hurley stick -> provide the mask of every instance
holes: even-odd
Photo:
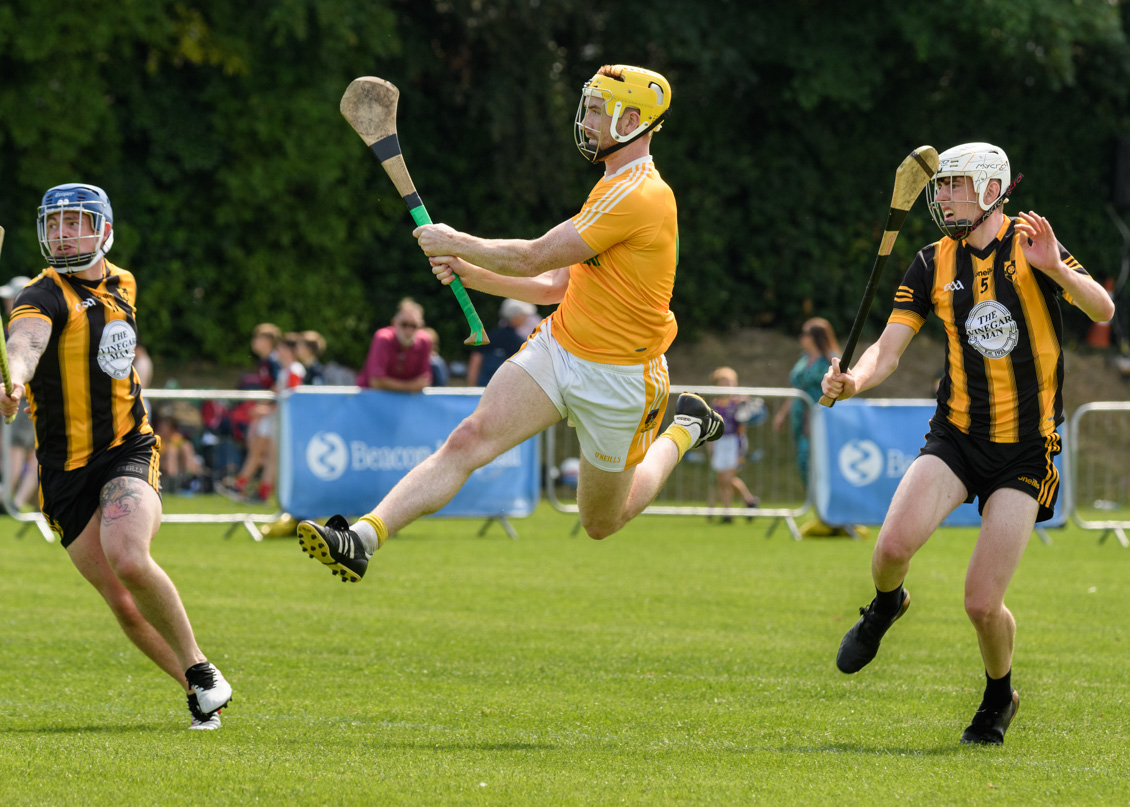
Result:
[[[861,331],[873,301],[880,277],[910,208],[939,167],[938,153],[932,146],[922,146],[912,152],[905,158],[897,169],[889,214],[878,253],[859,308],[839,363],[842,372],[848,368]],[[823,395],[818,402],[825,407],[832,407],[836,399]]]
[[[433,223],[408,173],[401,151],[396,130],[396,110],[399,92],[393,84],[376,77],[360,77],[351,82],[341,99],[340,110],[345,119],[376,155],[406,204],[413,219],[419,226]],[[471,329],[471,334],[463,343],[469,345],[481,345],[489,343],[481,321],[460,280],[456,275],[450,285]]]

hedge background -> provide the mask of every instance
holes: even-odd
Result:
[[[672,81],[673,112],[652,150],[680,205],[681,258],[674,303],[684,337],[751,325],[791,330],[809,311],[827,316],[846,334],[877,248],[896,165],[915,146],[987,140],[1004,147],[1023,179],[1008,210],[1034,209],[1050,217],[1058,236],[1099,279],[1118,275],[1122,241],[1109,215],[1115,143],[1130,134],[1130,10],[1115,0],[990,0],[823,2],[516,0],[98,0],[78,5],[57,0],[11,0],[0,5],[0,219],[8,231],[0,278],[41,270],[34,223],[39,198],[48,186],[80,180],[103,186],[114,203],[117,239],[111,259],[137,273],[142,295],[142,335],[154,356],[246,363],[248,333],[260,321],[326,333],[332,358],[359,365],[373,330],[387,323],[400,295],[421,299],[448,353],[458,354],[465,329],[451,292],[434,283],[410,233],[412,222],[377,163],[338,113],[338,100],[352,77],[378,74],[401,87],[398,129],[409,169],[434,219],[486,237],[535,237],[576,212],[599,173],[574,150],[572,124],[581,85],[602,63],[636,63],[662,72]],[[901,236],[881,296],[888,296],[915,250],[938,235],[920,200]],[[499,300],[472,293],[485,322],[492,323]],[[889,306],[876,305],[869,326],[877,333]]]

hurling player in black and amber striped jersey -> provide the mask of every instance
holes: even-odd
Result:
[[[895,296],[894,309],[880,338],[849,370],[834,360],[822,384],[826,395],[842,400],[879,384],[896,369],[900,357],[931,311],[942,321],[946,332],[944,375],[926,443],[898,486],[877,540],[871,567],[877,595],[842,641],[836,663],[843,672],[854,673],[873,660],[884,632],[907,610],[911,598],[902,586],[914,555],[958,504],[976,499],[983,521],[965,581],[965,610],[976,630],[987,679],[982,700],[961,742],[999,745],[1019,706],[1019,695],[1010,682],[1016,624],[1003,599],[1036,522],[1052,517],[1060,480],[1052,459],[1061,451],[1056,427],[1063,419],[1060,295],[1095,321],[1109,320],[1115,311],[1109,295],[1058,242],[1048,220],[1030,211],[1010,219],[1002,211],[1012,172],[1004,151],[988,143],[968,143],[941,153],[939,170],[926,190],[931,214],[945,237],[918,252]]]
[[[40,507],[77,569],[104,598],[128,637],[187,692],[192,729],[219,728],[219,710],[229,702],[232,688],[201,652],[175,586],[150,555],[149,548],[161,521],[159,486],[159,442],[148,422],[133,361],[137,340],[134,275],[109,263],[105,256],[113,244],[113,211],[106,193],[92,184],[65,184],[46,191],[37,218],[40,247],[48,267],[17,295],[10,320],[8,351],[13,388],[10,394],[0,392],[0,415],[12,415],[24,397],[35,424],[40,473]]]

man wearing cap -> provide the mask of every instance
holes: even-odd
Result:
[[[489,344],[478,347],[472,352],[468,362],[467,380],[468,386],[485,386],[500,366],[521,348],[529,334],[522,332],[527,322],[537,316],[537,309],[534,304],[507,297],[500,306],[500,322],[498,327],[487,333]]]

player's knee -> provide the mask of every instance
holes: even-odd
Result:
[[[126,550],[124,551],[106,551],[106,557],[112,571],[119,581],[128,589],[133,589],[143,585],[147,577],[151,563],[150,559],[147,554]]]
[[[880,567],[901,566],[909,563],[912,558],[913,553],[908,543],[900,540],[897,534],[883,533],[875,545],[875,559]]]
[[[473,457],[482,446],[484,435],[478,423],[471,418],[465,418],[449,435],[441,450],[450,457]]]
[[[623,525],[621,522],[597,518],[586,518],[582,517],[581,522],[583,528],[588,536],[594,540],[603,540],[619,531]]]
[[[444,462],[472,471],[487,464],[509,446],[500,445],[496,437],[486,433],[480,422],[471,416],[463,420],[449,436],[440,451]]]
[[[1003,607],[1003,603],[994,598],[985,596],[976,592],[967,592],[965,596],[964,607],[968,618],[975,627],[986,627],[992,624],[998,617]]]

